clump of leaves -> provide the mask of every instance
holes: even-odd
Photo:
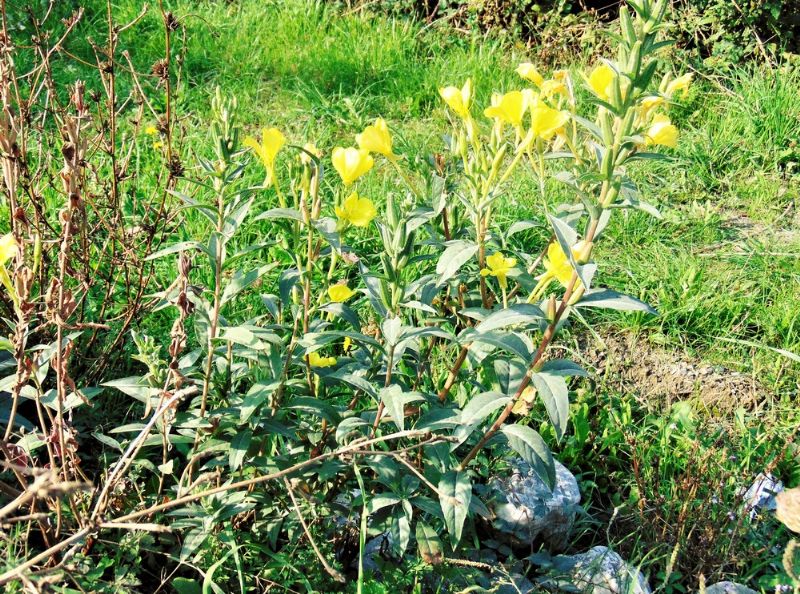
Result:
[[[564,70],[545,77],[532,63],[519,66],[523,87],[494,95],[482,111],[475,105],[471,82],[439,89],[453,119],[447,156],[438,155],[425,166],[421,156],[398,154],[386,122],[379,118],[355,137],[355,146],[333,148],[329,158],[311,143],[294,142],[274,127],[242,142],[237,100],[216,91],[207,152],[198,156],[197,169],[169,189],[169,196],[204,224],[204,235],[149,253],[145,262],[177,259],[175,281],[155,297],[176,316],[164,352],[151,337],[134,337],[147,374],[105,383],[142,402],[145,421],[114,429],[123,441],[98,433],[98,438],[121,453],[91,485],[87,497],[69,499],[71,537],[46,544],[42,553],[0,575],[0,584],[21,578],[45,558],[83,541],[96,530],[145,530],[182,535],[174,550],[181,567],[202,566],[208,587],[216,590],[225,566],[237,568],[229,577],[244,589],[237,531],[246,528],[265,537],[258,554],[266,557],[304,537],[330,579],[341,583],[348,568],[334,567],[313,529],[320,513],[334,509],[359,526],[358,584],[364,582],[363,551],[367,532],[388,531],[396,557],[416,546],[426,563],[447,563],[474,532],[474,518],[489,512],[473,487],[488,478],[497,460],[515,452],[551,486],[556,478],[553,455],[537,428],[545,424],[559,441],[567,431],[570,378],[587,374],[576,362],[548,356],[563,326],[590,307],[653,312],[647,304],[597,285],[594,251],[614,211],[636,208],[658,215],[626,173],[632,162],[668,158],[659,150],[676,146],[679,134],[669,118],[669,107],[690,85],[690,76],[656,78],[667,0],[631,0],[621,13],[616,59],[603,59],[577,80]],[[551,228],[548,242],[534,247],[519,238],[538,223],[535,212],[505,228],[493,215],[512,172],[527,167],[545,195],[548,179],[567,185],[576,201],[539,215]],[[396,175],[383,207],[361,183],[378,168]],[[129,499],[124,485],[135,470],[148,485]],[[585,85],[591,96],[584,105],[576,100],[575,85]],[[66,461],[53,459],[67,481],[74,478]],[[255,167],[265,174],[261,185],[247,181]],[[259,310],[236,307],[257,294]],[[54,496],[49,514],[59,514],[64,497]],[[31,453],[50,442],[27,444]]]

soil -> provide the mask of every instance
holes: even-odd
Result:
[[[694,400],[712,412],[720,413],[731,412],[740,407],[751,409],[763,402],[766,392],[754,377],[719,366],[709,365],[678,352],[650,343],[645,336],[636,336],[630,333],[618,334],[608,333],[602,337],[604,346],[590,336],[579,339],[579,350],[585,358],[584,364],[592,367],[593,375],[606,386],[616,390],[635,393],[652,405],[668,408],[677,401]]]

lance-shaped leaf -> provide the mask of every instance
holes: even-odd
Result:
[[[394,384],[380,390],[380,396],[385,407],[389,412],[395,424],[401,432],[404,430],[404,426],[405,406],[410,403],[419,401],[424,399],[422,395],[418,393],[404,393],[399,385]]]
[[[246,429],[236,433],[231,442],[229,454],[229,465],[232,471],[238,470],[241,466],[244,460],[252,438],[252,430]]]
[[[552,490],[555,485],[556,472],[554,460],[550,450],[537,431],[527,426],[515,424],[504,426],[501,430],[508,440],[510,447],[516,452],[530,465],[533,470]]]
[[[552,359],[543,364],[540,368],[540,371],[549,373],[554,375],[558,375],[567,377],[572,376],[577,376],[588,377],[589,375],[587,371],[574,362],[566,359]]]
[[[460,424],[454,434],[458,441],[452,445],[452,449],[454,450],[469,437],[476,427],[482,423],[484,419],[498,409],[506,405],[509,401],[511,397],[495,392],[486,392],[473,397],[464,408],[461,414]]]
[[[246,288],[254,283],[265,274],[279,265],[279,262],[273,262],[273,263],[262,266],[244,273],[240,270],[236,270],[225,288],[221,297],[221,303],[224,304],[228,302]]]
[[[472,497],[472,485],[467,473],[463,471],[452,470],[442,475],[438,485],[440,503],[452,546],[456,547],[462,536],[463,526],[468,514]]]
[[[144,259],[148,261],[160,258],[167,255],[183,251],[196,250],[200,250],[204,248],[198,241],[186,241],[177,243],[157,251],[151,254]]]
[[[532,374],[532,380],[537,392],[545,405],[547,412],[554,427],[557,439],[561,439],[566,431],[568,419],[569,409],[568,389],[566,382],[562,376],[544,371],[540,371]]]
[[[430,525],[418,520],[415,537],[416,536],[418,552],[423,561],[431,565],[438,565],[444,562],[444,556],[441,542],[435,530]]]
[[[278,219],[283,219],[294,220],[299,222],[303,222],[302,214],[297,209],[281,208],[274,208],[260,214],[254,218],[255,221],[267,219],[271,220]]]
[[[444,283],[457,273],[461,266],[473,257],[478,250],[478,245],[472,242],[461,240],[448,242],[448,246],[442,254],[437,264],[436,271],[439,276],[438,282],[440,285]]]
[[[597,288],[586,291],[578,303],[572,307],[591,307],[611,309],[623,311],[641,311],[655,315],[659,313],[649,305],[635,298],[617,292],[609,289],[601,288]]]
[[[497,377],[501,393],[511,395],[516,393],[520,384],[527,372],[527,366],[519,361],[502,358],[497,358],[494,362],[494,370]]]
[[[530,346],[522,336],[512,332],[478,332],[473,329],[469,329],[461,333],[459,338],[462,343],[476,343],[490,345],[494,347],[499,348],[521,359],[526,362],[530,361],[532,357],[532,351]]]
[[[356,416],[343,419],[341,423],[337,427],[335,437],[337,443],[345,443],[345,439],[354,432],[358,432],[359,428],[364,428],[369,427],[369,423],[360,417],[354,417]]]
[[[526,324],[537,324],[546,317],[539,307],[529,304],[522,303],[513,305],[507,308],[496,311],[492,313],[476,326],[477,331],[483,333],[515,325]]]

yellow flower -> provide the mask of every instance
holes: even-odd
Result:
[[[640,115],[642,119],[646,119],[651,111],[659,107],[665,103],[665,99],[660,96],[646,96],[641,100],[640,109]]]
[[[307,359],[310,366],[315,367],[329,367],[334,365],[337,363],[337,359],[334,357],[323,357],[317,351],[307,354]]]
[[[17,255],[19,247],[12,233],[8,233],[0,238],[0,282],[5,287],[15,304],[15,307],[19,305],[17,295],[14,286],[8,273],[5,267],[6,262]]]
[[[521,125],[523,116],[527,108],[528,102],[523,91],[511,91],[499,97],[495,104],[485,109],[484,114],[488,117],[494,118],[517,127]]]
[[[537,299],[552,281],[556,280],[566,288],[571,280],[574,271],[571,263],[558,242],[554,241],[548,247],[546,256],[543,261],[545,272],[538,277],[539,281],[532,294],[531,299]],[[588,252],[592,245],[580,240],[571,249],[573,257],[579,264],[587,261],[589,257]],[[582,282],[578,278],[573,288],[573,292],[570,303],[579,298],[583,293]]]
[[[345,224],[349,223],[357,227],[367,227],[377,214],[376,208],[370,199],[359,197],[357,193],[353,191],[340,206],[335,207],[335,212],[338,218]]]
[[[345,186],[349,186],[357,179],[366,173],[372,168],[374,161],[367,150],[350,147],[347,148],[337,147],[332,151],[332,162],[334,167],[339,174]]]
[[[465,119],[469,117],[469,112],[472,95],[472,84],[470,79],[467,80],[461,89],[453,86],[444,87],[439,89],[440,95],[449,107],[460,117]]]
[[[164,143],[161,141],[157,141],[153,143],[153,146],[154,150],[159,151],[164,148]]]
[[[346,301],[356,294],[356,292],[349,288],[347,284],[341,283],[330,286],[327,291],[329,297],[332,302],[341,303]]]
[[[0,266],[5,265],[6,262],[17,255],[19,247],[12,232],[0,237]]]
[[[543,82],[541,86],[540,86],[543,97],[552,97],[559,94],[565,97],[568,95],[568,88],[564,81],[554,79]]]
[[[153,125],[148,125],[145,129],[145,134],[152,136],[157,134],[158,133],[158,129]]]
[[[608,64],[602,63],[593,69],[587,79],[587,82],[590,88],[597,97],[604,101],[609,101],[612,94],[612,86],[617,74]]]
[[[344,339],[342,348],[344,353],[348,353],[351,350],[352,346],[352,339],[348,336],[347,335]]]
[[[523,78],[535,84],[536,86],[541,87],[544,81],[544,78],[538,71],[532,63],[521,63],[516,70],[517,74]]]
[[[506,290],[507,286],[507,276],[510,271],[516,264],[516,258],[505,258],[501,252],[496,252],[485,259],[488,267],[481,270],[481,276],[492,276],[496,277],[501,288]]]
[[[668,97],[672,97],[675,94],[680,92],[684,98],[688,92],[693,77],[693,73],[687,73],[671,81],[666,88],[665,93]]]
[[[254,137],[247,137],[243,142],[244,146],[251,148],[261,160],[267,172],[266,184],[269,185],[273,182],[275,160],[278,153],[285,144],[286,140],[284,135],[276,128],[262,129],[262,141],[260,145]]]
[[[543,104],[539,104],[531,109],[531,130],[534,135],[545,140],[549,140],[566,124],[569,119],[569,112],[556,110]]]
[[[554,241],[548,246],[547,255],[544,259],[544,265],[546,270],[545,274],[550,276],[566,287],[572,277],[573,271],[571,263],[558,242]],[[575,253],[575,248],[573,247],[573,256]]]
[[[667,116],[662,114],[655,115],[649,128],[645,134],[645,145],[660,145],[675,148],[677,144],[679,133],[677,128],[672,124]]]
[[[356,135],[356,141],[360,149],[375,153],[381,154],[390,159],[394,158],[392,147],[392,139],[385,121],[381,118],[377,118],[374,124],[366,127],[361,134]]]
[[[569,81],[570,78],[569,71],[565,69],[561,69],[553,71],[553,79],[554,79],[565,84]]]

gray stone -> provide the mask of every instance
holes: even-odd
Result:
[[[544,586],[573,592],[577,590],[583,594],[651,594],[651,590],[643,575],[606,546],[597,546],[584,553],[570,556],[558,555],[552,559],[550,575],[542,580]]]
[[[576,479],[565,466],[556,461],[556,483],[553,492],[533,471],[528,464],[520,459],[513,462],[513,472],[510,477],[504,479],[496,478],[492,484],[498,495],[495,500],[493,527],[501,534],[508,535],[514,544],[529,544],[538,538],[552,551],[563,550],[567,545],[580,503],[580,493]]]
[[[705,588],[705,594],[758,594],[755,591],[741,584],[728,581],[721,581]]]
[[[364,547],[364,554],[363,561],[364,571],[369,573],[380,574],[380,567],[387,562],[398,562],[393,556],[393,539],[391,533],[387,531],[373,538],[366,541]],[[353,562],[353,569],[358,569],[358,557]]]

